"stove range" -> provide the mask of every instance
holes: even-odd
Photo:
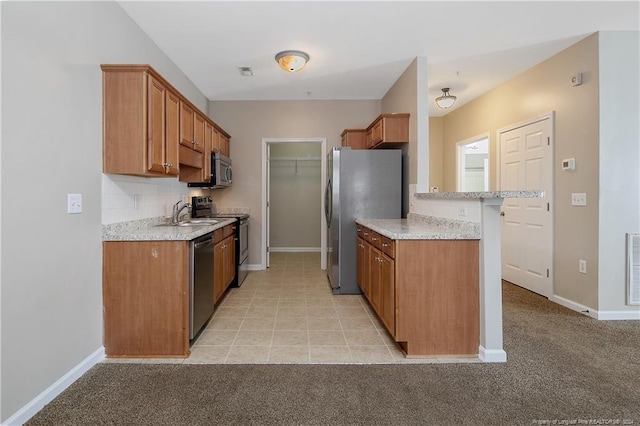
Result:
[[[236,218],[238,223],[234,225],[235,227],[235,247],[236,269],[236,274],[231,286],[236,287],[240,286],[248,274],[248,271],[243,268],[244,264],[248,257],[248,242],[249,214],[241,213],[214,213],[212,198],[209,196],[194,196],[192,199],[192,218]]]

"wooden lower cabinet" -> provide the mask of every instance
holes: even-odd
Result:
[[[475,240],[391,240],[357,224],[359,238],[357,242],[358,283],[368,301],[390,334],[408,356],[454,356],[477,355],[479,344],[479,242]],[[364,238],[365,234],[370,236],[369,241]]]
[[[189,259],[190,245],[189,241],[112,241],[103,243],[103,293],[104,343],[106,355],[110,357],[188,357],[189,353]]]
[[[214,303],[219,302],[225,292],[235,277],[235,244],[234,225],[228,225],[219,232],[215,237],[217,242],[214,247]]]

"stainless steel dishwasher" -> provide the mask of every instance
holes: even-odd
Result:
[[[198,333],[214,312],[213,291],[214,263],[214,233],[212,232],[195,239],[191,241],[190,284],[190,326],[189,339],[192,340]]]

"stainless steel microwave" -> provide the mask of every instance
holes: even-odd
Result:
[[[222,188],[230,187],[232,183],[232,166],[231,159],[219,153],[213,153],[212,151],[210,159],[211,165],[210,169],[211,171],[210,182],[192,182],[188,183],[188,187]]]

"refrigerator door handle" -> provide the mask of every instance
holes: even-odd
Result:
[[[325,216],[326,222],[328,227],[330,227],[331,222],[332,210],[332,183],[330,178],[327,183],[327,185],[325,189]]]

